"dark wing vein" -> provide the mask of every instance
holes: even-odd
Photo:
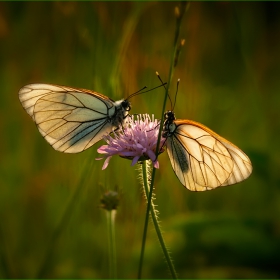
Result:
[[[94,108],[95,103],[85,105],[80,99],[91,101],[82,95],[80,96],[73,93],[63,92],[62,94],[56,93],[50,93],[38,99],[34,107],[34,118],[39,130],[46,140],[57,150],[65,152],[79,152],[89,147],[101,139],[104,135],[112,130],[112,124],[110,124],[110,119],[108,115],[108,107],[106,102],[104,102],[98,98],[96,100],[96,109]]]

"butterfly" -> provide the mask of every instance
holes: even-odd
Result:
[[[182,184],[191,191],[202,191],[211,190],[223,186],[234,184],[242,181],[249,177],[252,171],[252,165],[250,160],[247,155],[236,146],[224,138],[220,136],[205,126],[197,122],[190,120],[176,120],[174,111],[169,111],[165,112],[165,119],[163,127],[163,136],[166,140],[165,144],[172,167],[176,175]]]
[[[23,87],[19,90],[19,98],[23,107],[37,125],[39,131],[45,139],[55,150],[66,153],[76,153],[84,151],[103,138],[103,136],[124,125],[131,109],[131,105],[128,99],[124,100],[114,101],[108,97],[97,92],[85,89],[81,89],[64,86],[48,84],[30,84]],[[129,98],[139,93],[138,92],[129,96]]]

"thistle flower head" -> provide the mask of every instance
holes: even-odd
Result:
[[[109,190],[105,192],[100,200],[101,204],[101,207],[108,211],[116,210],[119,204],[119,196],[118,192]]]
[[[112,133],[112,135],[107,135],[103,137],[107,144],[100,147],[97,152],[104,155],[105,161],[102,170],[106,169],[112,156],[117,155],[132,160],[132,166],[138,163],[136,162],[150,159],[152,161],[155,168],[159,168],[159,163],[157,157],[155,153],[157,144],[159,129],[159,121],[154,119],[153,114],[151,119],[147,113],[142,115],[137,115],[137,117],[131,116],[130,120],[125,128],[118,131]],[[161,148],[165,140],[164,138],[161,138],[160,146]],[[162,148],[159,153],[163,152]]]

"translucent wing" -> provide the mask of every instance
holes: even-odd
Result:
[[[47,141],[58,151],[69,153],[78,153],[88,148],[101,139],[106,134],[111,132],[116,127],[111,124],[117,122],[112,120],[116,113],[122,107],[118,101],[119,108],[116,107],[116,103],[107,97],[96,92],[82,89],[77,89],[63,86],[44,84],[32,84],[23,87],[19,92],[19,98],[24,108],[33,119],[37,125],[40,132]]]
[[[166,141],[167,151],[174,171],[181,183],[187,188],[192,191],[200,191],[211,190],[218,187],[234,184],[244,180],[252,173],[252,167],[249,157],[237,147],[208,128],[196,122],[188,120],[174,120],[175,130],[168,136]]]
[[[109,107],[113,106],[114,101],[110,99],[106,96],[99,93],[95,92],[85,89],[80,89],[63,86],[58,85],[46,84],[32,84],[24,86],[20,89],[19,94],[19,98],[21,102],[22,105],[29,115],[34,119],[33,113],[34,111],[34,107],[37,101],[37,100],[46,95],[52,93],[77,93],[75,92],[90,94],[88,95],[93,95],[103,100],[107,103]]]

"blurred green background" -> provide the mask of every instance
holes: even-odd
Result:
[[[176,2],[0,2],[0,127],[1,131],[0,190],[0,278],[29,278],[37,277],[52,278],[109,278],[106,214],[100,207],[100,198],[105,189],[117,189],[122,193],[116,223],[118,278],[135,278],[137,274],[146,206],[135,168],[131,168],[128,160],[113,158],[105,171],[101,171],[103,161],[96,161],[98,144],[81,154],[65,154],[57,152],[44,140],[18,100],[18,91],[24,85],[37,82],[58,84],[91,89],[102,93],[117,101],[145,86],[152,87],[160,84],[154,72],[158,70],[163,80],[167,80],[172,50],[175,26],[174,10]],[[160,168],[157,172],[155,190],[162,229],[180,278],[279,278],[280,222],[280,35],[280,2],[192,2],[183,20],[181,34],[186,41],[175,71],[170,95],[174,98],[177,78],[181,79],[175,112],[177,117],[199,121],[234,143],[247,153],[253,163],[253,173],[249,179],[239,184],[202,193],[193,193],[183,188],[173,172],[166,153],[160,155]],[[168,271],[151,222],[150,222],[143,272],[143,278],[170,278]],[[159,89],[132,99],[132,113],[150,113],[160,118],[164,89]]]

